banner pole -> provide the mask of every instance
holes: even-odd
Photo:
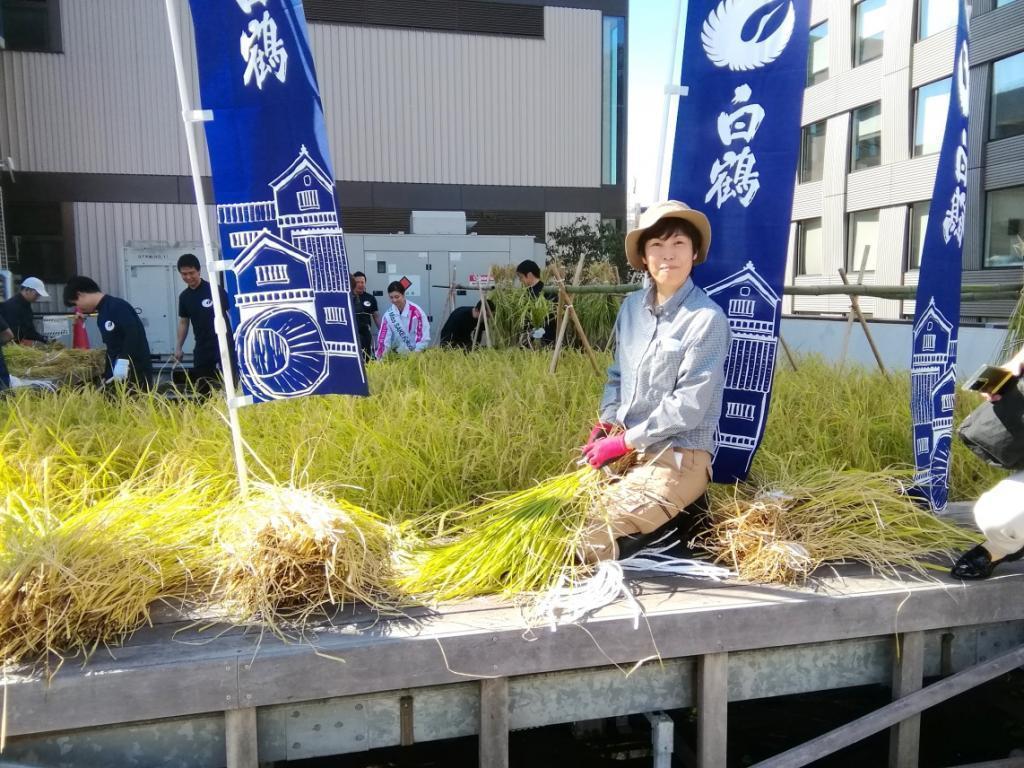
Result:
[[[682,0],[676,0],[676,8],[675,21],[673,29],[672,53],[668,69],[668,73],[663,100],[663,109],[658,149],[653,203],[665,199],[668,195],[662,196],[662,184],[671,100],[673,95],[684,95],[683,91],[673,88],[676,74],[676,60],[678,51],[682,13]]]
[[[239,401],[230,352],[232,343],[224,318],[226,309],[222,303],[217,274],[220,270],[215,254],[209,225],[206,200],[200,173],[195,135],[195,124],[213,118],[208,114],[193,109],[184,67],[180,32],[177,21],[178,0],[165,0],[165,5],[187,147],[204,251],[204,258],[208,275],[214,289],[211,293],[215,318],[215,328],[218,340],[232,442],[240,492],[243,497],[248,496],[248,474],[238,414]]]

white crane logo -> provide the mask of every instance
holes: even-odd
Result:
[[[703,47],[711,61],[718,67],[727,67],[734,71],[746,71],[765,66],[779,57],[786,48],[795,27],[795,11],[791,0],[779,4],[778,0],[722,0],[704,22],[701,35]],[[778,7],[764,13],[753,35],[747,40],[743,33],[748,23],[757,12],[773,3]],[[775,31],[764,38],[765,27],[785,8],[785,15]]]

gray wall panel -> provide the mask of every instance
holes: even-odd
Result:
[[[1003,57],[1024,48],[1024,7],[1018,1],[984,14],[978,15],[971,21],[971,62],[975,65]]]
[[[579,187],[601,186],[601,11],[545,7],[545,40],[322,24],[311,25],[311,41],[319,72],[337,178],[355,181]],[[63,54],[7,52],[0,59],[0,74],[7,94],[0,122],[0,148],[27,171],[185,176],[189,174],[162,3],[133,0],[66,0],[62,4]],[[195,72],[190,22],[183,3],[179,22],[186,45],[187,70]]]
[[[956,28],[950,28],[917,42],[913,47],[912,84],[914,88],[951,75],[953,66],[955,37]]]

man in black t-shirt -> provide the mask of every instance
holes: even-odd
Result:
[[[180,361],[183,356],[183,347],[191,324],[194,337],[193,366],[191,373],[192,382],[200,393],[207,394],[220,382],[222,368],[219,344],[215,328],[215,318],[211,284],[201,277],[199,259],[193,254],[184,254],[178,259],[177,268],[186,287],[179,296],[177,345],[173,357]],[[230,326],[227,316],[229,305],[226,292],[218,286],[226,323]]]
[[[482,303],[478,302],[474,307],[458,307],[453,310],[446,321],[441,331],[439,344],[443,347],[452,347],[461,348],[468,351],[474,347],[474,331],[476,335],[476,346],[480,345],[484,331],[483,321],[480,317]],[[493,306],[488,299],[488,319],[493,318],[494,314]]]
[[[366,292],[366,277],[364,273],[357,271],[351,275],[353,292],[352,297],[357,323],[358,339],[365,361],[369,362],[372,358],[372,324],[379,325],[379,312],[376,297]]]
[[[541,273],[540,267],[534,260],[524,260],[516,266],[516,275],[520,282],[530,293],[535,298],[543,296],[544,284],[540,277]],[[556,302],[554,297],[550,296],[547,299],[551,307],[542,327],[525,329],[530,333],[533,340],[530,346],[536,343],[543,345],[554,343],[556,334]]]

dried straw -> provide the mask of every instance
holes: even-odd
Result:
[[[375,515],[345,500],[331,501],[315,489],[258,484],[248,500],[238,502],[225,516],[219,535],[224,558],[213,593],[223,600],[233,616],[242,621],[262,621],[279,637],[299,636],[314,614],[324,615],[327,608],[355,600],[380,609],[385,599],[390,576],[391,528]]]
[[[85,383],[93,380],[102,374],[105,366],[105,350],[91,350],[29,347],[11,344],[4,347],[3,352],[10,373],[20,378],[33,379],[48,379],[68,383]]]
[[[971,547],[980,540],[976,534],[921,510],[902,490],[909,474],[896,471],[831,470],[813,467],[798,468],[767,456],[761,456],[761,465],[772,464],[769,484],[750,483],[727,488],[715,496],[712,512],[714,523],[710,532],[701,537],[701,544],[714,554],[717,561],[733,567],[742,579],[754,582],[788,584],[802,582],[824,563],[861,562],[882,575],[899,575],[898,569],[906,568],[921,576],[930,565],[926,559]]]

